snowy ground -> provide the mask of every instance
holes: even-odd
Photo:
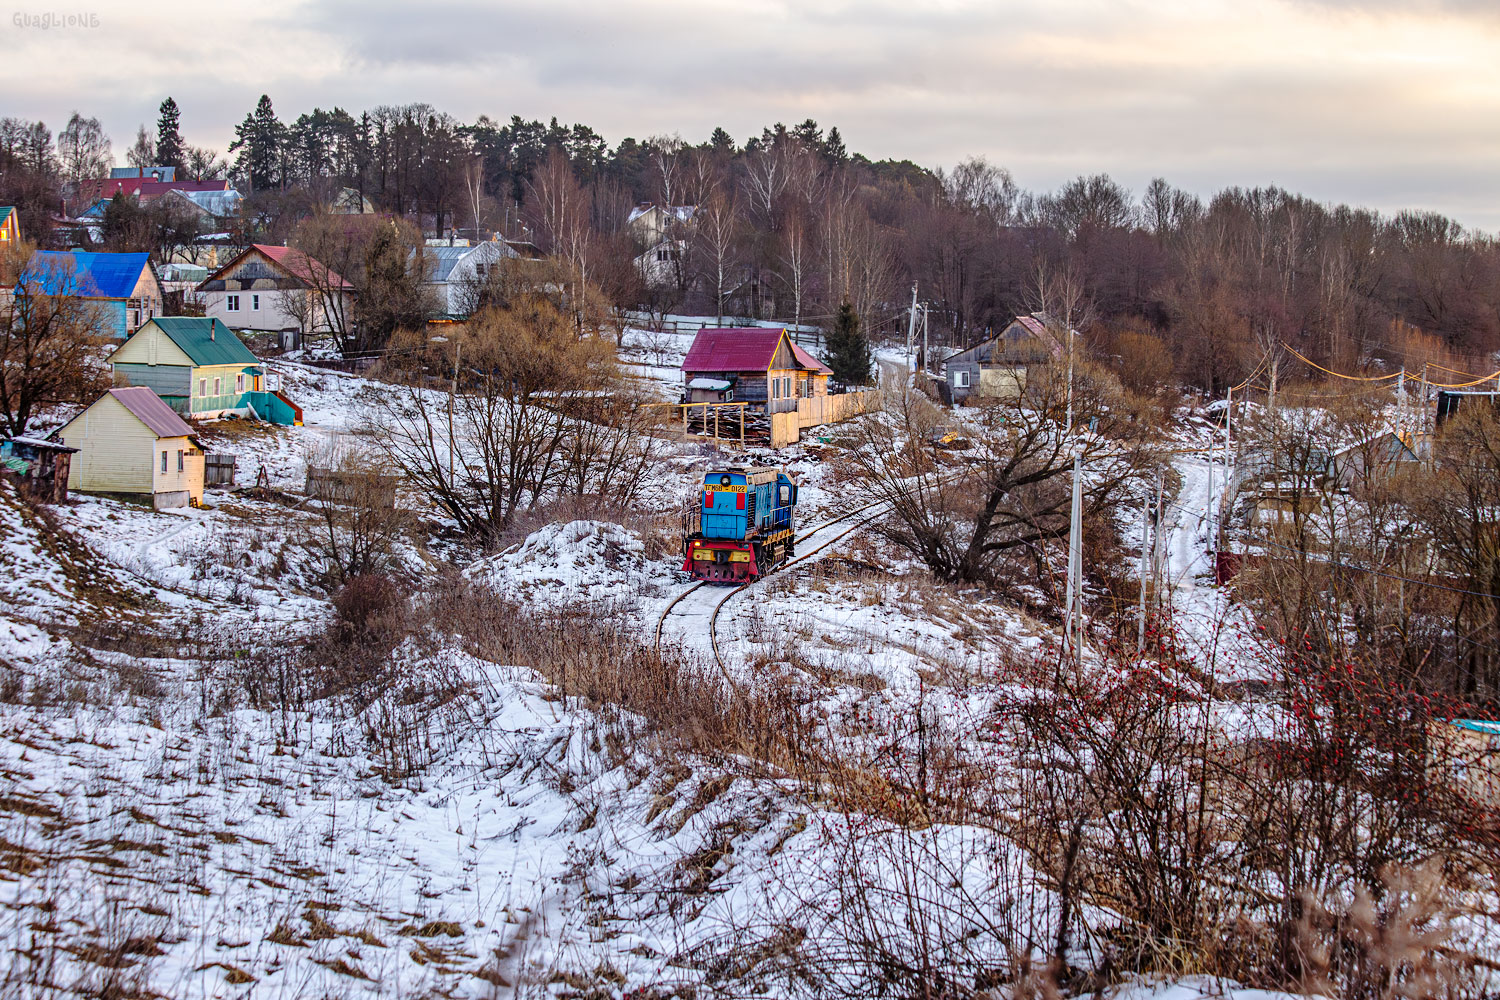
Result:
[[[980,826],[895,827],[876,816],[842,812],[794,783],[742,762],[654,756],[637,720],[562,701],[534,672],[445,650],[401,649],[402,684],[369,704],[299,701],[280,672],[331,614],[304,535],[315,515],[304,506],[211,491],[205,510],[164,511],[88,496],[56,513],[65,533],[55,534],[0,488],[0,659],[9,667],[0,723],[0,917],[10,949],[7,980],[82,991],[217,997],[506,997],[525,978],[560,996],[785,994],[792,964],[850,939],[849,858],[862,878],[879,935],[900,950],[918,930],[1019,906],[1040,941],[1051,934],[1053,899],[1012,844]],[[956,739],[986,738],[995,708],[1023,696],[1015,670],[1055,642],[1055,629],[977,592],[934,584],[857,531],[752,591],[701,587],[667,616],[663,641],[709,660],[708,616],[725,600],[718,627],[726,683],[782,687],[850,759],[900,757],[917,713]],[[715,453],[693,444],[674,447],[647,488],[639,525],[579,517],[541,526],[506,550],[468,564],[468,576],[537,609],[584,608],[623,616],[648,643],[663,609],[686,588],[674,542],[675,512]],[[241,485],[265,474],[274,489],[300,495],[306,463],[328,447],[359,439],[380,386],[360,378],[283,362],[272,365],[307,418],[304,428],[210,425],[211,447],[238,453]],[[1180,454],[1168,549],[1174,622],[1221,677],[1253,676],[1253,650],[1210,650],[1218,621],[1244,626],[1204,556],[1209,473],[1203,459]],[[800,480],[803,553],[845,531],[859,516],[815,453],[795,449],[780,457]],[[626,331],[625,361],[670,397],[689,338]],[[1118,1000],[1274,999],[1217,982],[1189,979],[1120,989]],[[980,932],[964,961],[998,967],[1011,957]],[[403,555],[413,576],[426,572],[428,557],[415,546]]]

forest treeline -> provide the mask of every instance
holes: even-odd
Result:
[[[164,101],[154,137],[143,124],[126,160],[177,166],[183,178],[229,177],[246,196],[241,224],[244,238],[282,243],[345,188],[355,190],[380,212],[410,219],[430,236],[465,230],[500,232],[562,258],[618,304],[827,323],[847,300],[874,337],[900,330],[915,281],[938,343],[971,344],[1019,312],[1061,306],[1137,386],[1180,384],[1217,394],[1253,371],[1270,343],[1288,343],[1313,360],[1347,371],[1374,363],[1421,365],[1422,351],[1477,364],[1500,346],[1500,245],[1438,213],[1413,210],[1391,216],[1354,206],[1322,204],[1276,187],[1224,189],[1206,200],[1159,178],[1135,193],[1103,174],[1080,177],[1051,192],[1023,191],[1004,168],[975,158],[944,170],[862,156],[814,121],[768,127],[741,142],[720,127],[696,146],[675,135],[609,142],[588,125],[481,117],[469,124],[426,104],[383,106],[358,114],[316,108],[287,121],[264,96],[239,124],[225,157],[183,141],[175,101]],[[0,119],[0,203],[18,206],[27,237],[43,242],[78,181],[107,173],[111,147],[97,120],[75,113],[54,139],[44,122]],[[633,261],[647,249],[626,223],[634,205],[697,205],[693,224],[680,234],[675,280],[648,282]],[[103,234],[106,249],[163,249],[162,240],[134,225]]]

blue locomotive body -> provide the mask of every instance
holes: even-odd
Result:
[[[730,468],[706,472],[699,494],[690,502],[684,540],[684,569],[695,579],[715,582],[740,583],[751,581],[781,564],[793,554],[794,510],[797,500],[797,486],[783,470]]]

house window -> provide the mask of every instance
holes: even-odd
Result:
[[[953,381],[954,388],[967,388],[970,384],[970,373],[966,370],[958,370],[954,372]]]
[[[204,378],[200,378],[198,385],[198,395],[204,398],[207,394],[207,380]]]
[[[165,474],[168,470],[168,452],[164,449],[161,453],[161,472]]]
[[[260,298],[259,294],[252,294],[251,299],[251,307],[252,311],[258,311],[260,308]]]
[[[239,393],[244,391],[245,376],[242,374],[236,376],[236,392]]]
[[[213,381],[213,395],[217,397],[217,396],[221,395],[221,380],[219,377],[215,377]]]
[[[184,450],[177,450],[177,471],[181,474],[184,470]]]
[[[770,383],[770,392],[772,400],[779,398],[780,384],[780,379],[772,379]]]
[[[226,311],[238,312],[240,308],[240,296],[236,294],[226,295]]]

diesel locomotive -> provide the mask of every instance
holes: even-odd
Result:
[[[769,572],[793,556],[794,534],[794,510],[797,500],[797,485],[785,471],[776,468],[751,470],[743,467],[730,467],[706,472],[699,494],[688,503],[684,527],[684,570],[697,580],[726,583],[747,583]]]

